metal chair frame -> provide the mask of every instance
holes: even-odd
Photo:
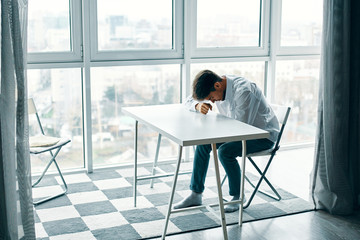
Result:
[[[51,158],[40,176],[32,185],[32,187],[34,187],[40,183],[50,166],[54,163],[55,166],[61,179],[64,186],[63,191],[58,194],[57,194],[47,197],[41,199],[33,202],[34,205],[38,205],[66,194],[68,190],[68,187],[66,183],[62,173],[56,160],[56,158],[62,147],[71,142],[71,139],[61,138],[58,143],[55,144],[50,146],[42,147],[30,147],[30,154],[36,154],[34,155],[41,154],[46,152],[50,152]],[[40,128],[41,134],[45,136],[45,135],[39,116],[33,100],[31,97],[29,100],[28,98],[28,111],[29,115],[34,114],[35,114]],[[52,152],[55,150],[55,153]]]
[[[251,203],[254,197],[257,192],[261,193],[275,200],[280,201],[281,197],[277,190],[275,188],[270,182],[266,176],[268,170],[273,159],[280,147],[280,141],[285,127],[290,113],[291,109],[290,107],[283,106],[271,104],[271,108],[272,107],[278,119],[281,126],[276,143],[272,149],[246,155],[247,157],[257,171],[259,173],[260,177],[256,185],[253,184],[250,179],[246,175],[245,178],[246,180],[254,189],[250,197],[246,202],[246,203],[243,207],[244,209],[248,207]],[[271,155],[263,171],[260,169],[252,158],[262,156],[268,156]],[[264,180],[270,188],[274,195],[268,193],[259,189],[261,184]],[[225,175],[221,183],[223,185],[228,175]]]

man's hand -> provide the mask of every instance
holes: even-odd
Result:
[[[198,105],[197,103],[195,107],[196,109],[196,110],[203,114],[207,114],[210,108],[211,111],[212,109],[212,105],[208,103],[198,103]]]

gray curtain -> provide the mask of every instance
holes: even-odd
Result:
[[[360,53],[359,49],[360,37],[360,0],[324,0],[323,37],[322,48],[318,116],[318,127],[317,132],[314,165],[312,176],[312,197],[316,208],[328,210],[330,213],[343,215],[352,213],[359,207],[360,181],[360,125],[360,97]]]
[[[0,239],[35,239],[34,214],[32,200],[32,196],[28,134],[27,98],[26,69],[26,40],[27,18],[27,0],[1,0],[1,74],[0,97],[0,130],[1,135],[0,142],[0,208]]]

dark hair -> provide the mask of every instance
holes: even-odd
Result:
[[[193,93],[192,97],[197,100],[203,100],[209,95],[211,91],[215,91],[215,90],[214,86],[215,82],[221,82],[222,78],[218,75],[210,70],[201,70],[195,77],[193,83]]]

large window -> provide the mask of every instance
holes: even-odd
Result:
[[[191,84],[195,74],[204,69],[212,70],[220,75],[231,74],[242,76],[256,83],[263,91],[268,100],[274,103],[289,105],[292,109],[282,146],[290,144],[302,147],[304,143],[314,142],[316,124],[323,0],[306,0],[302,1],[280,0],[275,1],[267,0],[115,0],[30,0],[29,5],[28,20],[28,82],[29,96],[34,97],[47,131],[57,135],[66,135],[72,139],[71,145],[62,151],[59,157],[63,168],[99,167],[115,164],[128,164],[132,162],[134,151],[133,140],[134,120],[121,113],[122,107],[156,104],[181,103],[191,92]],[[139,124],[139,159],[142,163],[153,159],[157,141],[157,133]],[[163,137],[160,152],[160,160],[172,159],[177,153],[177,147],[169,140]],[[42,168],[42,159],[32,161],[33,172]]]
[[[132,0],[102,0],[97,2],[98,30],[98,47],[99,51],[108,50],[148,49],[173,49],[172,6],[172,1],[166,0],[154,0],[150,1]]]
[[[282,0],[282,10],[281,33],[281,46],[320,46],[321,40],[322,12],[322,0],[304,0],[300,1],[286,0]]]
[[[28,70],[28,87],[29,97],[33,98],[43,126],[45,134],[60,137],[67,137],[71,139],[71,143],[62,149],[57,158],[59,165],[64,169],[84,167],[83,155],[82,120],[81,81],[81,73],[80,69],[73,69],[63,68],[61,69],[50,69]],[[40,153],[41,157],[32,155],[32,172],[38,172],[43,170],[48,161],[51,156],[44,157]],[[40,130],[38,126],[34,114],[29,120],[30,124],[30,135],[40,134]]]
[[[28,48],[28,63],[59,62],[66,62],[81,61],[81,7],[81,0],[58,0],[54,1],[44,0],[30,0],[28,6],[28,40],[27,44]]]
[[[160,104],[180,103],[180,65],[151,65],[149,66],[110,67],[92,68],[92,90],[91,94],[92,100],[92,136],[94,165],[128,163],[132,162],[134,157],[133,144],[133,137],[134,121],[131,117],[124,115],[121,111],[121,107]],[[144,126],[140,125],[139,138],[139,161],[149,161],[154,157],[156,146],[157,134]],[[170,141],[164,138],[160,149],[161,153],[161,158],[167,158],[176,156],[177,152],[177,147]]]
[[[151,1],[137,0],[94,0],[90,2],[91,15],[90,21],[92,28],[90,29],[92,38],[91,50],[93,59],[99,60],[142,59],[177,58],[181,57],[182,35],[182,1],[174,0],[155,0]]]
[[[206,47],[228,47],[253,46],[257,47],[260,46],[260,33],[261,27],[260,23],[261,15],[261,0],[255,0],[250,1],[246,0],[224,0],[220,1],[216,0],[198,0],[197,9],[197,47],[201,48]]]
[[[190,33],[193,45],[192,48],[192,56],[198,58],[223,57],[256,56],[263,56],[268,54],[268,41],[269,35],[268,28],[270,20],[269,16],[270,8],[269,1],[253,0],[254,1],[240,0],[226,0],[222,1],[210,0],[199,0],[191,2],[191,8],[197,9],[193,21],[197,25],[190,28]]]
[[[53,52],[70,51],[72,46],[70,40],[71,35],[70,28],[70,11],[69,1],[65,1],[31,0],[29,7],[28,46],[28,52]]]
[[[277,62],[275,94],[276,103],[289,106],[292,108],[291,112],[283,139],[283,142],[290,143],[312,142],[315,141],[315,136],[317,116],[318,91],[319,79],[319,70],[320,64],[319,60],[285,60]]]

